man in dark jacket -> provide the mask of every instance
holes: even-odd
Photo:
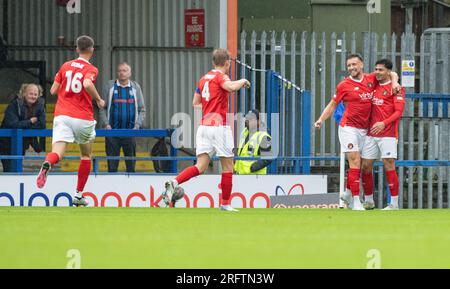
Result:
[[[34,84],[23,84],[17,97],[13,99],[6,109],[3,120],[1,124],[1,129],[45,129],[45,104],[43,99],[41,98],[43,91],[41,86]],[[31,146],[37,153],[41,152],[42,150],[37,137],[32,137],[30,138],[24,138],[23,142],[22,155],[24,155],[26,150]],[[0,155],[11,155],[11,138],[0,138]],[[4,172],[12,172],[13,169],[11,160],[2,159],[3,169]]]

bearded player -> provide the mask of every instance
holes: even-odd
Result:
[[[88,36],[80,36],[76,42],[77,46],[76,50],[79,55],[79,58],[64,63],[56,75],[55,79],[50,91],[52,95],[58,95],[54,116],[52,140],[52,152],[47,155],[45,160],[42,165],[37,178],[37,184],[38,188],[43,188],[46,182],[47,174],[63,157],[68,143],[78,143],[80,148],[81,158],[78,173],[78,179],[76,191],[73,201],[73,206],[87,206],[87,201],[82,195],[85,185],[88,179],[91,167],[91,163],[92,143],[96,136],[95,129],[96,122],[94,118],[92,98],[99,108],[103,108],[105,104],[96,89],[94,84],[98,75],[98,69],[89,62],[93,55],[94,51],[94,40]]]
[[[364,74],[363,69],[364,65],[362,57],[358,54],[352,54],[347,57],[346,63],[349,76],[339,83],[336,89],[336,93],[319,118],[314,125],[316,128],[320,129],[324,121],[328,119],[333,113],[340,102],[344,100],[345,110],[339,125],[338,134],[342,150],[346,155],[348,159],[350,168],[348,172],[347,181],[347,186],[350,190],[352,194],[345,194],[341,197],[345,202],[349,206],[354,210],[365,210],[359,197],[360,190],[361,162],[361,153],[363,146],[365,137],[370,124],[370,115],[372,103],[373,92],[377,83],[376,75],[374,73],[368,74]],[[398,85],[398,75],[393,72],[390,75],[394,84],[395,89]]]

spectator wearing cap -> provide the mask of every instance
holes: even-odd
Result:
[[[271,160],[264,158],[271,156],[271,137],[267,131],[263,130],[264,125],[260,120],[260,112],[255,109],[248,112],[245,117],[245,127],[240,137],[239,145],[237,149],[237,157],[252,157],[250,158],[264,157],[258,160],[236,160],[234,168],[236,174],[267,174],[267,166],[271,164]]]

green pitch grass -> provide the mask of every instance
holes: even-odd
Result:
[[[70,259],[66,253],[71,249],[79,250],[81,258],[81,268],[366,268],[368,263],[375,258],[367,255],[370,249],[378,249],[381,268],[450,268],[450,210],[406,210],[385,212],[380,210],[360,212],[346,210],[248,209],[235,213],[222,212],[215,209],[160,209],[138,208],[19,208],[1,207],[0,212],[0,268],[65,268]]]

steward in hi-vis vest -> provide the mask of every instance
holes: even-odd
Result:
[[[258,157],[271,156],[271,136],[265,131],[260,131],[259,114],[259,110],[251,110],[246,114],[245,128],[242,132],[237,150],[237,157],[251,157],[253,158]],[[236,174],[267,174],[267,166],[271,164],[271,160],[265,159],[258,160],[251,160],[247,161],[243,160],[237,160],[234,167]]]

